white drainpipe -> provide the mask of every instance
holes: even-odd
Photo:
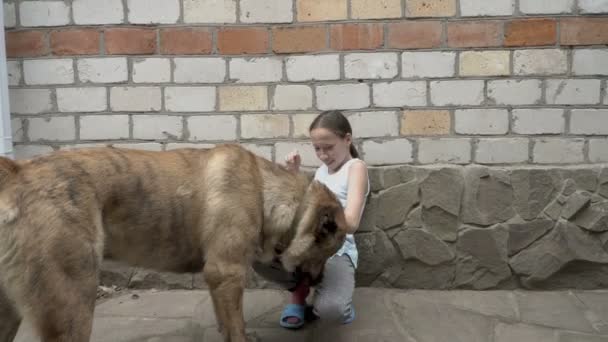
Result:
[[[6,53],[3,5],[0,5],[0,115],[0,155],[10,158],[14,158],[12,136],[11,120],[9,103],[8,88],[8,77]]]

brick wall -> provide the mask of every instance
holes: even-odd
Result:
[[[158,150],[194,145],[205,146],[227,141],[239,141],[264,156],[279,160],[292,148],[300,148],[306,165],[319,165],[306,141],[308,122],[322,109],[344,109],[350,117],[360,150],[369,164],[429,164],[608,163],[608,0],[102,0],[4,0],[11,108],[17,155],[23,158],[57,149],[109,144]]]

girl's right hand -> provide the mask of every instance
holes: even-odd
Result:
[[[298,172],[301,164],[301,157],[298,151],[294,150],[295,151],[290,152],[285,158],[286,167],[291,171],[294,172]]]

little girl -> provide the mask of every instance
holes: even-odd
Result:
[[[319,318],[325,322],[338,323],[351,323],[355,316],[352,298],[355,286],[355,270],[357,266],[358,254],[353,234],[358,228],[369,190],[369,182],[366,164],[358,158],[358,152],[353,144],[352,129],[346,117],[339,111],[326,111],[317,116],[310,125],[309,130],[313,146],[317,156],[323,164],[316,170],[314,178],[323,183],[336,194],[343,206],[348,230],[346,240],[340,250],[327,261],[321,283],[315,287],[315,295],[312,307],[306,307],[306,299],[309,293],[309,286],[303,282],[290,289],[292,293],[291,303],[285,307],[280,320],[281,326],[288,328],[300,328],[306,320]],[[297,152],[291,152],[285,159],[287,168],[294,173],[299,171],[301,158]],[[286,279],[284,274],[282,280]]]

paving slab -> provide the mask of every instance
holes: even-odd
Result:
[[[403,290],[380,288],[356,288],[354,300],[356,319],[349,325],[329,325],[320,320],[310,323],[296,331],[284,329],[277,324],[283,307],[288,301],[289,293],[279,290],[247,290],[244,299],[244,312],[250,341],[261,342],[291,341],[296,342],[508,342],[608,342],[608,334],[606,330],[608,291],[470,291]],[[205,290],[122,290],[107,298],[101,298],[97,304],[91,342],[223,342],[222,337],[218,331],[209,293]],[[38,341],[27,319],[20,328],[16,342]]]

